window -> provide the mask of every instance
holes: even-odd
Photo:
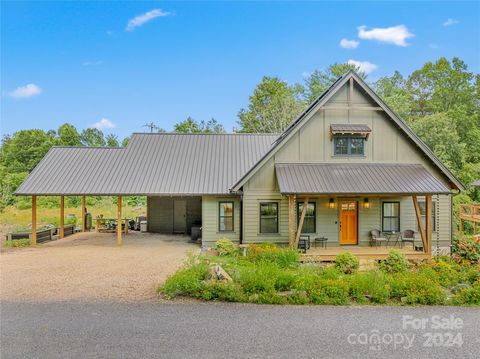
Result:
[[[315,233],[316,231],[316,203],[314,202],[309,202],[307,206],[307,208],[303,224],[301,233]],[[299,224],[304,204],[303,202],[298,202],[297,205],[297,224]]]
[[[426,209],[425,205],[426,205],[425,199],[421,200],[419,198],[418,203],[419,207],[422,221],[423,228],[426,228]],[[435,233],[436,229],[436,215],[435,217],[436,211],[436,203],[432,201],[432,229]]]
[[[334,155],[342,155],[363,156],[364,154],[364,143],[365,139],[361,137],[342,137],[334,137]]]
[[[386,232],[390,232],[394,231],[396,232],[400,231],[400,202],[383,202],[382,215],[382,231]]]
[[[265,203],[260,203],[260,233],[278,233],[278,202],[267,202]]]
[[[219,202],[219,231],[233,231],[234,229],[234,203],[232,202]]]

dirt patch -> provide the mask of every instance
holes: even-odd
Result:
[[[0,299],[12,301],[53,301],[76,300],[112,300],[126,302],[156,299],[155,287],[181,266],[186,257],[188,251],[199,251],[199,246],[189,242],[188,237],[134,233],[126,235],[123,247],[117,247],[115,236],[111,234],[81,233],[64,239],[42,244],[32,248],[24,248],[5,250],[0,254]]]

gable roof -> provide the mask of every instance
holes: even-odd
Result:
[[[138,134],[133,135],[127,147],[123,148],[55,147],[50,150],[16,191],[17,195],[180,195],[230,194],[229,188],[267,152],[278,135],[272,134]]]
[[[355,81],[382,109],[406,136],[422,151],[425,156],[448,179],[450,183],[460,190],[465,189],[464,185],[458,179],[429,148],[408,126],[405,122],[388,107],[383,101],[354,71],[350,70],[347,73],[340,77],[326,90],[294,121],[287,128],[277,139],[274,144],[270,149],[231,189],[232,193],[238,191],[245,184],[260,167],[264,164],[281,148],[282,144],[287,142],[309,118],[311,118],[318,108],[325,104],[335,93],[351,79]]]

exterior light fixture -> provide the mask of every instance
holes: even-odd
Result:
[[[364,207],[365,209],[369,209],[370,207],[369,199],[368,198],[364,198],[364,202],[362,203],[364,203]]]
[[[335,203],[333,198],[330,198],[329,201],[329,207],[330,209],[334,209],[335,207]]]

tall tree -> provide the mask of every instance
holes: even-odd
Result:
[[[411,94],[407,89],[406,84],[407,80],[396,70],[395,73],[390,77],[386,76],[379,79],[374,85],[377,94],[388,104],[391,109],[401,117],[408,122],[410,120],[413,98]]]
[[[106,137],[106,145],[109,147],[119,147],[119,145],[118,136],[113,134],[108,134]]]
[[[292,86],[276,77],[263,77],[262,81],[258,84],[253,93],[249,98],[249,104],[247,109],[241,109],[238,115],[242,132],[257,133],[280,133],[299,115],[304,107],[303,102],[299,99],[303,89],[298,85]]]
[[[179,133],[225,133],[225,130],[222,124],[221,124],[216,120],[212,118],[212,119],[206,122],[202,120],[199,122],[190,117],[187,118],[187,119],[178,123],[174,127],[174,132]]]
[[[93,147],[100,147],[105,146],[106,143],[105,140],[103,132],[96,128],[87,128],[82,131],[81,136],[81,141],[84,146]]]
[[[58,144],[62,146],[81,146],[82,144],[81,140],[81,136],[73,125],[66,123],[62,125],[61,125],[58,130],[57,132],[58,136]]]

